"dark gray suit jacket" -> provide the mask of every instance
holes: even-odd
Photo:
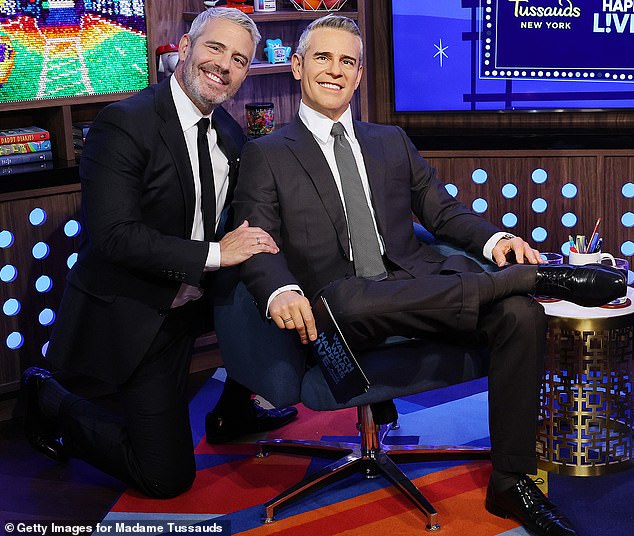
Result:
[[[161,310],[169,308],[181,284],[200,285],[209,243],[190,240],[195,202],[193,175],[184,137],[169,86],[169,79],[101,110],[89,132],[80,165],[82,192],[82,213],[84,226],[78,259],[68,276],[68,282],[50,342],[47,358],[58,367],[89,374],[118,384],[127,379],[145,353],[163,321]],[[235,186],[240,151],[244,142],[244,136],[240,127],[223,108],[217,107],[212,117],[221,148],[230,162],[230,193]]]
[[[262,227],[271,234],[282,250],[276,255],[262,254],[252,257],[241,266],[241,276],[263,313],[269,297],[274,290],[289,284],[298,284],[310,298],[328,283],[354,273],[349,257],[349,247],[344,209],[332,174],[320,147],[297,116],[293,122],[279,131],[246,144],[242,154],[239,179],[234,202],[236,221],[249,220],[250,224]],[[468,209],[449,195],[431,167],[419,154],[405,133],[398,127],[378,125],[355,121],[353,126],[363,154],[379,230],[385,244],[385,254],[392,263],[416,278],[435,272],[446,259],[430,247],[419,242],[415,236],[412,224],[412,211],[424,226],[439,238],[453,243],[480,257],[485,243],[499,229]],[[464,299],[477,309],[478,290],[473,285],[463,291]]]

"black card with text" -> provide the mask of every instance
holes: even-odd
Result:
[[[312,343],[313,353],[331,390],[335,400],[339,403],[345,403],[351,399],[366,392],[369,387],[369,381],[347,344],[337,324],[325,299],[321,296],[313,305],[313,313],[315,318],[317,330],[317,340]]]

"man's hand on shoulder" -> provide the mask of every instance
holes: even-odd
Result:
[[[521,264],[526,262],[532,264],[542,264],[546,262],[541,258],[539,251],[533,248],[520,237],[503,237],[497,243],[492,252],[493,259],[500,268],[509,263],[515,262]]]
[[[317,339],[317,332],[313,315],[309,300],[297,292],[293,291],[286,291],[281,293],[271,300],[269,307],[269,314],[271,318],[280,329],[296,330],[300,337],[302,344],[308,344],[308,340],[313,341]]]
[[[258,253],[268,253],[275,254],[279,252],[279,249],[271,236],[265,231],[258,227],[250,227],[248,221],[245,220],[239,227],[225,235],[220,242],[220,267],[226,267],[233,266],[241,263]]]

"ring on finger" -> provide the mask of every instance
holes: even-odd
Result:
[[[256,245],[260,245],[260,238],[258,237],[256,237]]]
[[[290,317],[286,319],[282,319],[283,321],[283,323],[287,323],[292,321],[292,317]]]

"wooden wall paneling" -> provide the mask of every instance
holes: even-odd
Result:
[[[80,195],[77,191],[73,193],[11,200],[0,203],[0,229],[12,231],[15,238],[12,246],[2,250],[2,265],[11,264],[17,268],[18,276],[12,283],[0,283],[0,299],[3,305],[8,298],[18,299],[22,306],[17,315],[9,317],[4,314],[0,316],[0,332],[4,334],[0,342],[0,393],[15,389],[19,380],[21,371],[31,365],[43,365],[42,346],[49,340],[51,328],[40,325],[38,318],[41,311],[46,308],[56,311],[60,302],[68,270],[67,257],[78,250],[78,238],[69,238],[64,233],[64,226],[70,218],[79,216]],[[24,345],[13,351],[6,346],[6,337],[15,330],[24,336]],[[39,242],[45,242],[51,248],[48,257],[39,261],[32,256],[33,246]],[[41,275],[48,275],[54,283],[49,292],[40,293],[35,290],[35,282]],[[35,208],[42,208],[48,215],[43,225],[34,226],[29,221],[29,214]]]
[[[627,198],[622,195],[623,186],[628,183],[634,183],[634,157],[612,156],[605,156],[603,160],[604,190],[595,189],[594,198],[604,198],[605,207],[602,215],[604,219],[604,229],[606,236],[615,236],[616,240],[610,240],[604,250],[612,253],[616,256],[628,258],[630,265],[630,269],[634,269],[634,257],[623,255],[620,250],[622,244],[627,241],[634,241],[634,228],[624,226],[621,220],[624,214],[634,212],[634,198]]]

